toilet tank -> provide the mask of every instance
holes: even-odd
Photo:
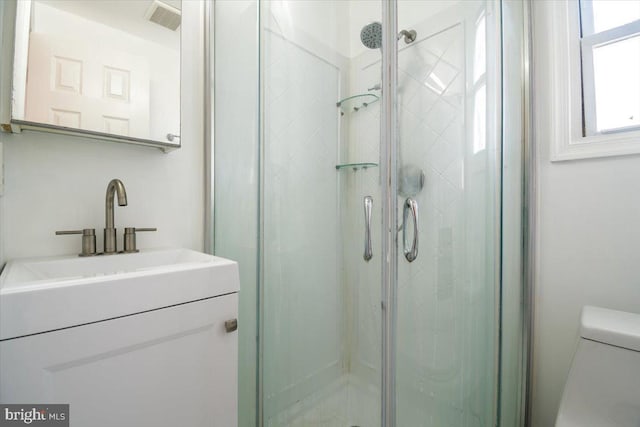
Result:
[[[588,306],[583,309],[581,320],[581,337],[564,390],[555,427],[620,427],[624,426],[635,427],[640,426],[640,315],[636,314]]]

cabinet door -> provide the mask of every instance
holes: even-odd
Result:
[[[101,322],[0,342],[0,403],[70,403],[70,426],[75,427],[179,427],[231,427],[237,425],[237,332],[226,333],[224,322],[237,317],[238,294],[232,294]]]

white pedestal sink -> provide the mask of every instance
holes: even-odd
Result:
[[[167,249],[128,254],[82,258],[73,256],[9,261],[0,278],[0,403],[67,403],[71,405],[71,426],[112,426],[116,425],[157,426],[235,426],[237,406],[237,331],[226,322],[237,319],[239,280],[237,264],[232,261],[184,249]]]

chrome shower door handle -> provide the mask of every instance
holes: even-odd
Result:
[[[404,205],[403,216],[403,234],[404,256],[408,262],[412,262],[418,257],[418,206],[416,201],[412,198],[407,198]],[[407,225],[410,212],[412,217],[414,227],[413,236],[413,241],[410,248],[407,241]]]
[[[369,261],[372,257],[371,227],[371,221],[372,209],[373,201],[371,196],[366,196],[364,199],[365,230],[364,251],[363,257],[365,261]]]

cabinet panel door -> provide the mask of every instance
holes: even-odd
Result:
[[[237,318],[238,293],[72,328],[0,342],[0,403],[70,403],[70,426],[79,427],[171,427],[180,426],[199,427],[210,426],[228,427],[237,425],[237,332],[226,333],[224,321]]]

